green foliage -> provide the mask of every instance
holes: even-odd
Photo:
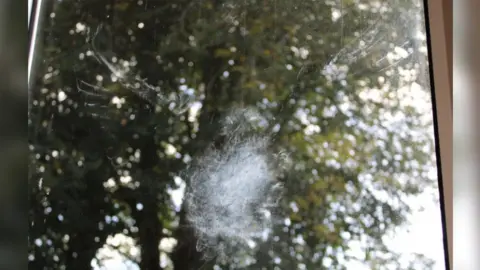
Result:
[[[288,189],[282,203],[282,217],[270,240],[235,256],[234,262],[225,263],[224,269],[345,269],[349,242],[362,239],[366,243],[363,261],[375,269],[382,269],[397,261],[381,240],[385,233],[404,223],[409,208],[404,197],[420,194],[424,187],[434,184],[426,175],[431,164],[432,143],[429,136],[431,124],[418,121],[423,115],[413,108],[407,111],[397,90],[414,82],[425,86],[423,77],[404,78],[398,75],[402,69],[417,75],[425,71],[410,58],[423,59],[418,51],[423,44],[411,34],[414,24],[409,13],[418,8],[413,1],[394,1],[379,6],[371,1],[305,1],[280,0],[212,1],[76,1],[55,1],[44,29],[42,58],[43,62],[34,97],[30,129],[31,157],[30,264],[33,269],[87,269],[109,236],[123,234],[133,238],[142,251],[140,256],[129,256],[144,269],[160,269],[158,245],[163,238],[177,238],[177,248],[168,255],[175,269],[198,269],[201,263],[182,211],[175,210],[168,193],[180,185],[175,179],[195,156],[204,149],[218,129],[216,118],[232,106],[255,106],[272,121],[269,128],[275,131],[276,148],[288,150],[294,163],[292,171],[281,180]],[[109,60],[116,57],[115,65],[129,66],[130,84],[110,78],[110,70],[98,59],[98,50]],[[414,52],[409,59],[390,62],[381,59],[395,47],[403,45]],[[199,114],[193,117],[188,108],[195,102],[202,104]],[[345,15],[339,20],[332,20],[332,11],[340,11]],[[340,78],[325,72],[332,68],[339,68]],[[400,120],[389,123],[388,115],[400,115]],[[367,89],[379,89],[375,98]],[[160,103],[163,98],[170,98],[168,103]]]

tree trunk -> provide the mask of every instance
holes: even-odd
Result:
[[[153,172],[153,168],[160,162],[157,152],[157,147],[154,136],[152,135],[139,140],[145,142],[140,146],[141,152],[141,160],[139,164],[140,172],[138,176],[140,184],[137,201],[142,204],[143,209],[132,209],[135,213],[135,218],[138,225],[139,244],[141,252],[140,268],[143,270],[158,270],[162,269],[160,265],[160,255],[159,246],[162,235],[162,231],[163,225],[159,218],[159,206],[158,195],[161,189],[160,186],[162,179],[156,179],[160,176]],[[148,116],[143,113],[138,115],[140,119]],[[152,128],[150,134],[155,134]],[[137,206],[130,205],[132,208]]]
[[[178,244],[171,257],[175,270],[196,270],[200,268],[201,260],[201,253],[196,250],[196,245],[197,240],[194,234],[193,228],[189,227],[186,221],[185,216],[185,211],[183,208],[180,213],[180,217],[179,228],[175,233]]]
[[[158,270],[162,269],[160,265],[160,256],[159,245],[161,238],[161,230],[162,226],[158,217],[158,207],[156,199],[150,196],[143,201],[142,200],[143,208],[141,212],[141,217],[137,219],[139,231],[139,244],[141,251],[141,257],[140,268],[143,270]]]
[[[97,243],[94,235],[87,232],[83,232],[75,235],[69,242],[69,250],[67,254],[66,263],[66,269],[77,270],[91,269],[91,263],[95,256],[97,251],[102,245],[105,241],[106,237]]]

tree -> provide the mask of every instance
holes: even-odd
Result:
[[[224,263],[223,269],[345,269],[351,241],[361,240],[366,257],[358,259],[373,264],[380,259],[386,266],[395,259],[384,260],[382,255],[395,253],[383,244],[382,237],[389,230],[404,223],[409,208],[403,197],[418,194],[433,181],[425,175],[431,160],[432,143],[426,131],[430,124],[418,121],[421,115],[412,105],[403,105],[399,89],[414,82],[426,86],[420,66],[406,60],[418,55],[423,42],[405,33],[417,26],[418,18],[412,19],[411,12],[418,3],[412,0],[380,4],[369,1],[233,1],[74,1],[55,2],[45,30],[43,71],[38,78],[31,116],[31,184],[30,264],[32,268],[87,269],[108,237],[119,233],[132,237],[141,250],[139,258],[131,257],[143,269],[161,269],[159,244],[162,239],[175,238],[177,246],[169,255],[174,269],[197,269],[205,263],[196,248],[195,234],[185,218],[185,209],[176,210],[168,192],[182,183],[176,180],[188,164],[204,151],[219,130],[219,118],[233,106],[255,106],[268,120],[275,133],[275,147],[289,152],[294,163],[292,171],[281,179],[287,191],[282,200],[282,224],[277,224],[270,239]],[[192,113],[191,104],[202,104],[197,116]],[[399,56],[390,52],[393,48],[402,46]],[[410,74],[406,77],[396,76],[397,71]],[[213,267],[213,260],[203,267]]]

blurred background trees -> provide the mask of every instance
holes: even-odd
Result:
[[[411,266],[399,266],[398,254],[384,244],[383,235],[404,223],[410,208],[405,198],[420,194],[425,188],[437,184],[428,174],[432,166],[433,143],[430,111],[419,111],[418,100],[409,100],[410,96],[430,98],[424,36],[417,34],[423,31],[422,5],[416,1],[276,1],[108,0],[62,0],[49,3],[43,35],[42,61],[33,96],[30,122],[30,211],[29,266],[33,269],[89,269],[112,249],[119,251],[129,262],[143,269],[335,269],[345,269],[351,260],[358,260],[373,269],[427,269],[432,262],[418,255]],[[185,220],[180,198],[188,179],[181,179],[181,172],[206,146],[218,131],[218,117],[232,106],[254,106],[270,120],[267,128],[274,130],[276,146],[289,152],[294,165],[290,173],[281,179],[287,191],[282,201],[282,217],[267,240],[237,254],[228,262],[204,262],[196,249],[195,237]],[[126,244],[111,240],[120,236],[131,241]]]

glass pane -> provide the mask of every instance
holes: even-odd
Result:
[[[419,0],[370,1],[366,0],[222,0],[137,0],[84,1],[58,0],[44,3],[41,24],[38,28],[29,126],[31,152],[29,266],[33,269],[253,269],[445,269],[437,173],[427,42],[423,3]]]

